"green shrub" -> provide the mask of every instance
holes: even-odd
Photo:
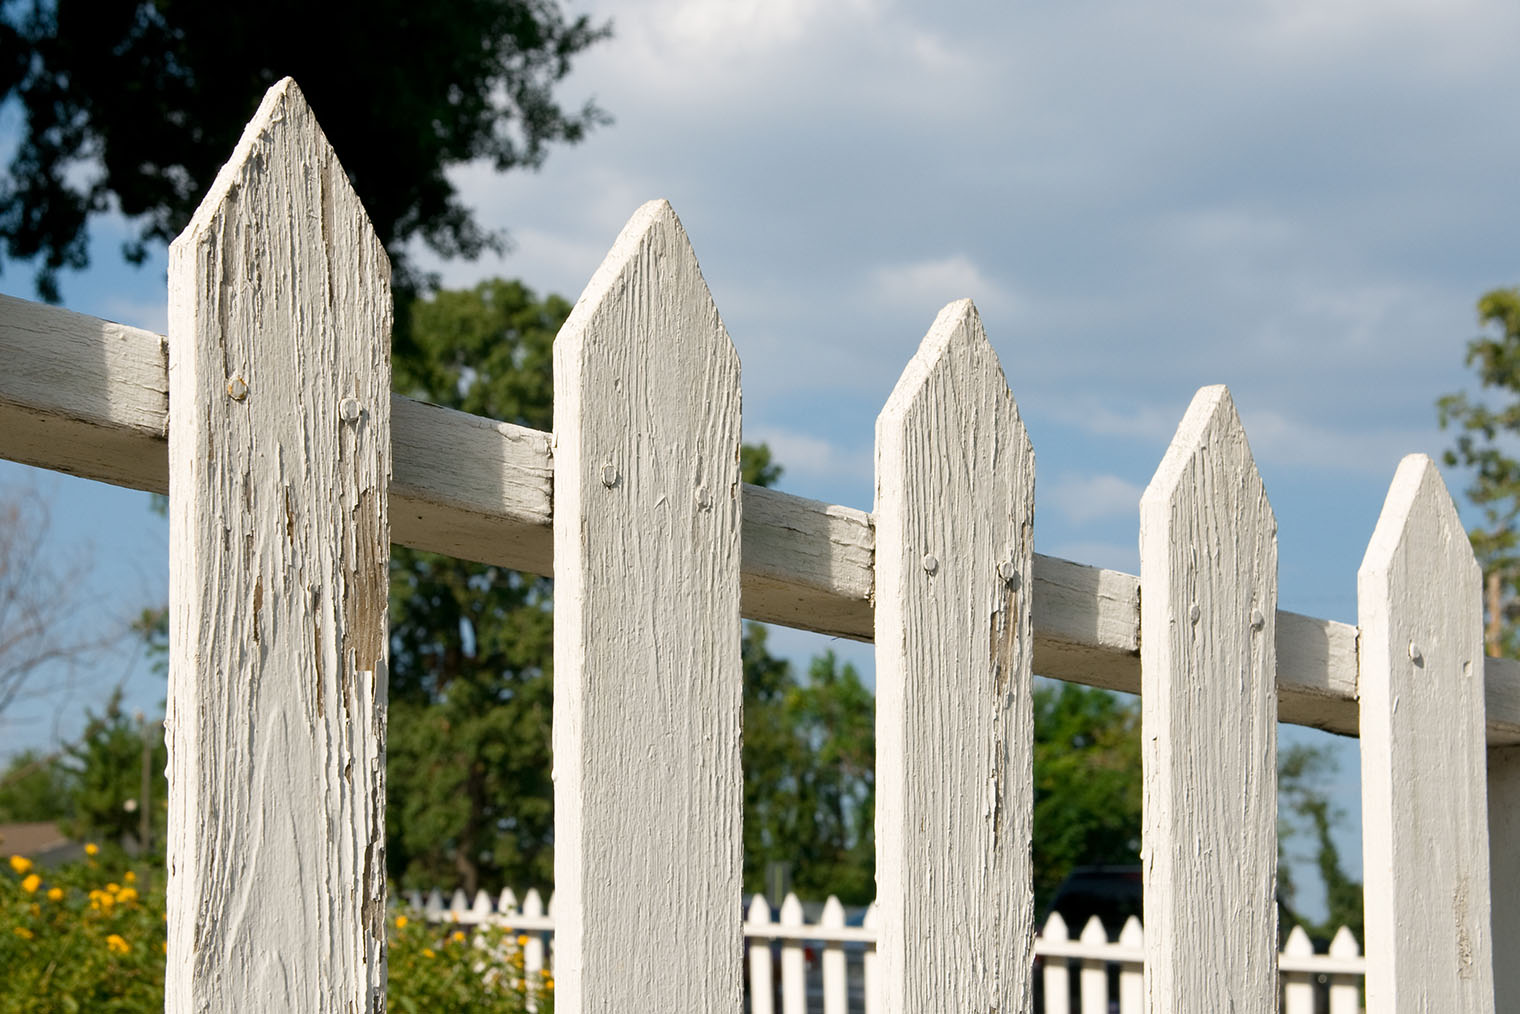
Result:
[[[124,856],[107,856],[90,844],[88,859],[43,871],[19,855],[0,868],[0,994],[0,1011],[16,1014],[90,1012],[157,1014],[163,1010],[165,959],[164,875],[161,867],[151,872],[152,889],[145,889]],[[447,1011],[463,1014],[524,1014],[531,991],[541,1012],[553,1014],[553,980],[525,975],[523,947],[527,939],[496,928],[429,923],[407,915],[396,915],[390,924],[388,1009],[402,1014]]]

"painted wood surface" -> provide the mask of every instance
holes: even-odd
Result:
[[[1034,455],[1012,397],[974,307],[965,299],[942,310],[878,417],[876,456],[876,850],[883,1010],[891,1014],[951,1011],[1023,1010],[1029,1004],[1034,914],[1029,859],[1032,818],[1031,620]]]
[[[167,1011],[383,1011],[385,962],[384,757],[386,694],[391,295],[388,259],[299,89],[287,79],[271,89],[191,223],[170,248],[170,528],[169,827]]]
[[[1142,643],[1143,876],[1148,1009],[1159,1014],[1274,1012],[1277,1006],[1276,819],[1276,523],[1232,401],[1224,387],[1207,387],[1197,393],[1140,504]]]
[[[0,457],[157,493],[167,491],[167,378],[160,336],[35,303],[0,295],[0,358],[12,368],[0,372]],[[393,396],[392,537],[400,544],[548,576],[552,570],[551,435]],[[867,642],[873,638],[874,535],[870,513],[745,485],[741,606],[744,616]],[[1036,553],[1033,603],[1036,672],[1077,683],[1139,693],[1139,578]],[[1277,614],[1279,720],[1356,735],[1356,627],[1281,611]],[[1520,744],[1520,661],[1490,658],[1484,662],[1490,744]]]
[[[1499,1011],[1520,1011],[1520,961],[1503,960],[1502,956],[1520,954],[1520,747],[1490,747],[1487,751],[1487,792],[1493,953],[1502,958],[1494,963],[1495,1009]]]
[[[1437,469],[1424,455],[1410,455],[1400,463],[1358,574],[1363,838],[1368,1010],[1395,1014],[1419,1011],[1492,1012],[1494,1000],[1491,941],[1483,683],[1477,678],[1483,658],[1481,576],[1463,526]]]
[[[668,203],[647,203],[631,219],[566,322],[554,347],[555,433],[555,861],[558,913],[556,1008],[564,1014],[617,1009],[672,1014],[737,1011],[741,1002],[741,891],[740,432],[739,362],[701,275],[686,234]],[[674,907],[684,914],[667,937],[647,933],[656,908]]]

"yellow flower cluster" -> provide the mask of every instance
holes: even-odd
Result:
[[[11,867],[16,874],[21,875],[25,874],[32,868],[33,864],[31,860],[25,857],[18,855],[11,855],[9,862]]]
[[[110,934],[106,939],[107,948],[114,953],[128,954],[131,948],[127,941],[118,934]]]

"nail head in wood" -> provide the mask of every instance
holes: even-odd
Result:
[[[227,391],[230,397],[237,401],[241,401],[246,398],[248,391],[248,386],[241,376],[235,376],[227,383]]]
[[[609,489],[616,486],[620,477],[617,468],[613,465],[609,463],[603,466],[601,470],[601,478],[604,485]]]
[[[938,570],[938,559],[932,554],[924,554],[922,561],[922,566],[926,573],[933,575]]]
[[[340,401],[339,408],[340,417],[344,422],[352,424],[358,421],[361,415],[361,408],[358,400],[352,397],[345,397]]]

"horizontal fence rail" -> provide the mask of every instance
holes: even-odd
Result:
[[[789,894],[776,911],[762,894],[750,897],[743,931],[746,942],[747,992],[751,1014],[871,1014],[880,1009],[875,975],[876,905],[855,912],[853,920],[833,896],[809,916],[796,894]],[[1071,1011],[1134,1014],[1142,1010],[1144,934],[1140,921],[1131,916],[1115,935],[1094,915],[1075,936],[1059,913],[1052,913],[1032,943],[1041,989],[1035,1014],[1067,1014]],[[1321,953],[1302,926],[1295,926],[1288,934],[1278,957],[1283,1014],[1315,1014],[1320,997],[1327,999],[1329,1014],[1359,1014],[1366,963],[1352,930],[1343,926]],[[521,903],[509,888],[496,897],[479,890],[472,900],[460,889],[447,898],[437,890],[405,893],[404,904],[426,921],[453,926],[490,926],[521,933],[531,972],[553,972],[553,899],[546,904],[537,890],[528,890]]]
[[[5,295],[0,300],[0,458],[152,492],[167,491],[167,355],[162,335]],[[393,470],[390,507],[392,539],[398,544],[548,576],[553,571],[551,435],[393,395],[391,407]],[[872,641],[874,628],[874,532],[871,513],[746,484],[743,490],[741,608],[745,617],[862,641]],[[1033,560],[1034,671],[1040,675],[1131,693],[1140,692],[1139,577],[1035,553]],[[1356,626],[1278,610],[1276,616],[1278,719],[1346,735],[1358,734]],[[1520,745],[1520,661],[1490,658],[1484,664],[1488,745]]]

